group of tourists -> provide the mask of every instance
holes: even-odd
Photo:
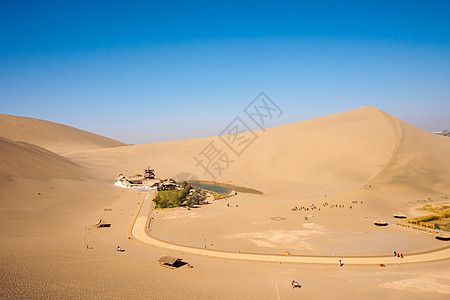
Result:
[[[294,207],[290,209],[293,211],[309,211],[316,210],[320,211],[320,207],[319,209],[315,204],[312,204],[308,206]],[[336,208],[345,208],[345,205],[341,204],[331,204],[331,205],[327,202],[325,202],[321,204],[323,207]],[[352,204],[358,203],[358,201],[352,201]],[[354,207],[351,205],[348,207],[351,209]],[[361,204],[364,202],[360,201]]]
[[[342,205],[335,204],[328,207],[332,208],[343,208],[346,206]],[[324,206],[326,206],[325,204]],[[351,206],[350,207],[351,209]]]
[[[308,207],[303,206],[299,207],[294,207],[290,210],[295,211],[308,211],[317,210],[317,208],[320,212],[320,208],[318,208],[313,204],[312,204]]]
[[[403,258],[403,254],[396,251],[394,251],[394,256],[397,256],[399,258]]]

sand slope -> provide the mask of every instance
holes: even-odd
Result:
[[[450,140],[448,137],[440,136],[427,132],[401,120],[385,114],[391,123],[395,136],[395,151],[389,163],[377,177],[373,179],[372,184],[383,186],[390,191],[405,192],[415,192],[419,191],[427,193],[440,192],[445,194],[450,192]]]
[[[0,178],[4,181],[17,177],[31,179],[67,178],[78,178],[82,176],[83,172],[81,167],[67,158],[36,145],[23,142],[14,142],[8,139],[0,137]]]
[[[34,211],[44,207],[48,207],[57,202],[69,206],[74,203],[67,203],[68,197],[64,193],[72,193],[76,191],[76,186],[80,184],[84,178],[88,177],[92,180],[85,168],[60,155],[33,144],[22,142],[14,142],[5,138],[0,137],[0,214],[5,213],[8,218],[23,218],[23,211],[17,211],[18,207],[29,211]],[[55,181],[71,181],[64,184],[64,189],[58,190],[59,198],[53,199],[48,199],[48,193],[56,194],[53,188],[57,185]],[[4,218],[0,225],[6,226]]]
[[[32,118],[22,117],[0,114],[0,136],[7,138],[13,141],[22,141],[32,143],[59,153],[77,150],[125,145],[123,143],[85,131],[68,126],[47,121]]]
[[[445,182],[450,182],[450,139],[429,133],[374,108],[364,107],[320,118],[257,131],[258,138],[238,157],[217,137],[147,144],[124,147],[74,152],[68,156],[83,164],[95,166],[110,177],[125,172],[131,173],[140,172],[147,165],[154,167],[158,175],[164,177],[176,177],[184,173],[192,173],[196,178],[208,180],[213,179],[197,166],[194,157],[200,157],[200,152],[212,141],[233,160],[228,169],[218,176],[216,180],[256,188],[273,195],[294,196],[316,196],[326,194],[338,194],[360,189],[371,184],[381,188],[389,188],[399,191],[405,189],[423,193],[433,192],[448,193],[450,188]]]

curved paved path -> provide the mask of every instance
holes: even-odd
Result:
[[[225,251],[200,248],[176,244],[161,240],[150,235],[149,230],[151,220],[149,216],[151,215],[153,207],[153,198],[157,192],[149,193],[144,196],[132,221],[128,233],[129,237],[143,244],[163,249],[180,252],[216,258],[263,262],[288,263],[319,264],[338,264],[340,258],[344,264],[355,265],[366,265],[418,263],[437,261],[450,259],[450,246],[443,248],[418,253],[406,254],[403,259],[391,256],[311,256],[263,254]]]

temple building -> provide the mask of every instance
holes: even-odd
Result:
[[[153,169],[147,167],[144,172],[144,176],[140,175],[137,175],[130,177],[125,176],[121,173],[117,179],[116,177],[115,185],[124,188],[131,188],[153,190],[167,190],[176,189],[178,186],[174,180],[170,179],[162,180],[156,177]]]
[[[148,167],[145,169],[144,178],[145,179],[155,179],[155,177],[154,170]]]

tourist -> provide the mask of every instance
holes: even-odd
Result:
[[[121,250],[120,246],[117,246],[117,251],[120,252],[121,252]]]
[[[394,252],[394,256],[398,255],[397,254],[395,250]]]
[[[400,254],[400,257],[403,258],[403,254]]]

